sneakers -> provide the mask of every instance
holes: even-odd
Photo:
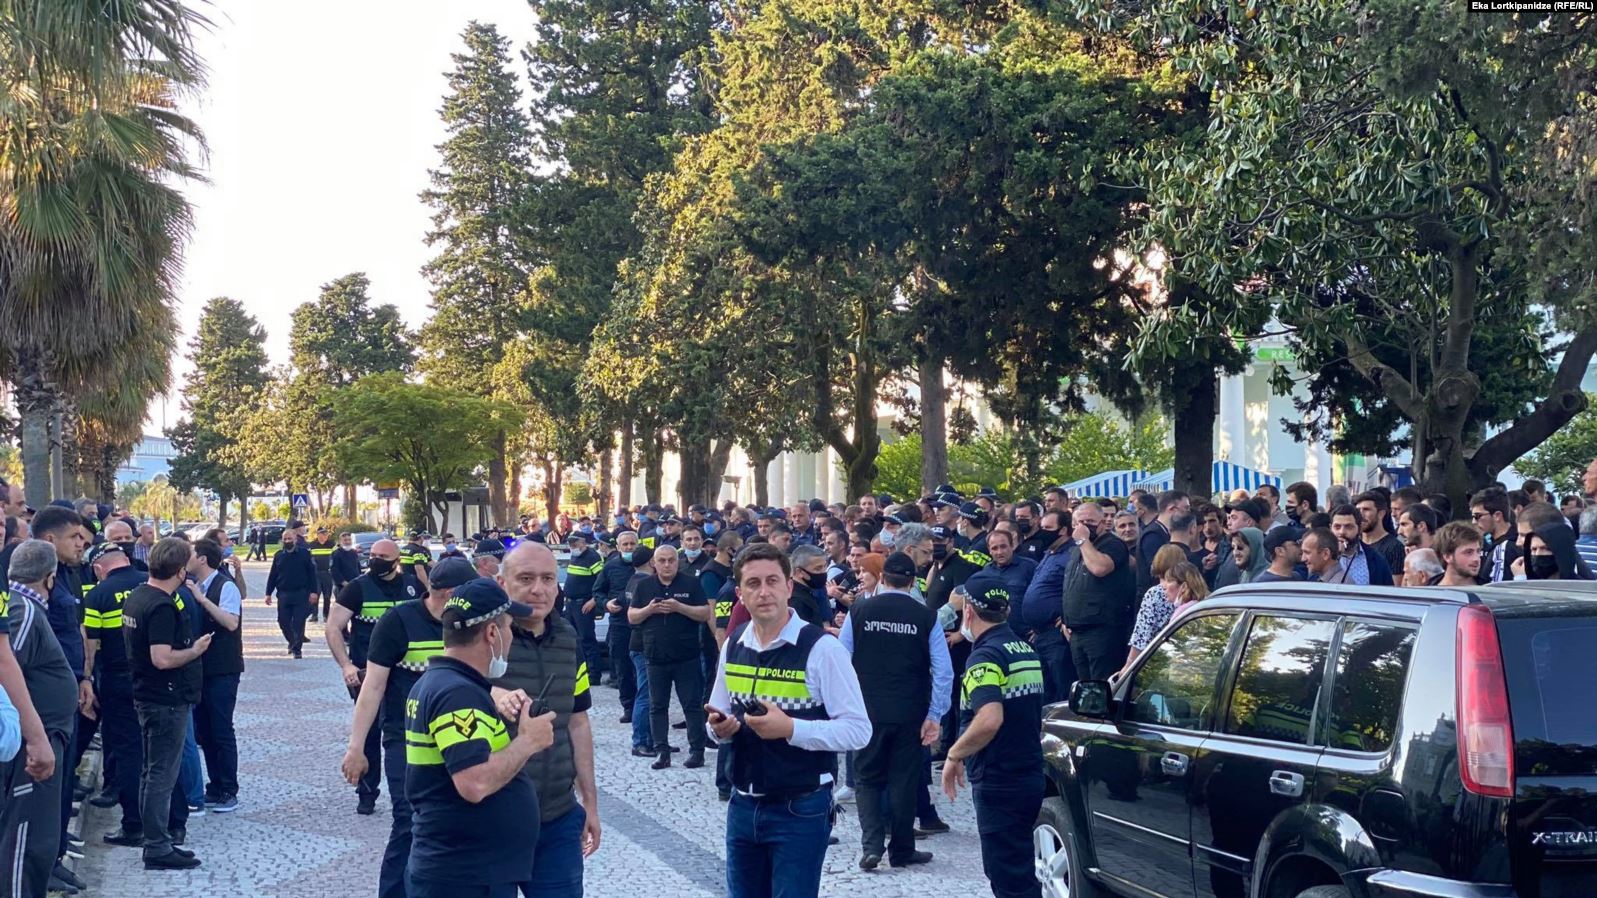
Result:
[[[864,854],[859,861],[859,869],[866,871],[874,871],[880,864],[882,859],[880,855],[876,854]]]
[[[730,802],[731,791],[726,789],[718,789],[718,797],[721,802]]]
[[[216,801],[210,802],[207,806],[210,812],[215,813],[230,813],[236,811],[238,807],[238,803],[236,797],[232,796],[226,796]]]
[[[75,859],[82,859],[84,856],[84,845],[83,840],[69,833],[66,840],[65,853],[69,856]]]
[[[623,724],[628,724],[632,722],[633,716],[630,711],[625,711],[619,719],[619,722]]]
[[[86,883],[58,861],[52,870],[51,877],[64,883],[76,890],[83,890],[87,888]]]
[[[854,800],[855,796],[855,790],[846,786],[842,786],[835,790],[834,795],[834,803],[841,804]]]
[[[201,866],[201,861],[191,854],[184,854],[175,850],[165,855],[157,857],[146,857],[143,861],[144,868],[148,870],[182,870],[191,869]]]
[[[359,815],[368,816],[375,813],[376,800],[376,796],[360,796],[358,802],[356,812]]]
[[[108,844],[125,847],[142,847],[144,842],[144,834],[142,830],[131,831],[124,829],[113,833],[109,833],[103,836],[103,841]]]
[[[193,803],[188,803],[188,811],[190,816],[200,816],[206,813],[207,805],[203,801],[197,804]]]
[[[705,764],[705,757],[702,751],[691,752],[684,763],[684,768],[702,768]]]
[[[69,895],[75,895],[79,893],[79,889],[53,875],[48,878],[47,888],[47,892],[51,893]]]
[[[893,868],[899,868],[916,865],[927,864],[934,858],[931,852],[917,850],[907,857],[901,860],[891,860]]]
[[[671,757],[669,752],[660,752],[657,760],[651,764],[651,769],[658,770],[669,768],[672,764]]]

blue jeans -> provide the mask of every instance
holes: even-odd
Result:
[[[540,824],[535,852],[532,879],[521,887],[523,898],[583,898],[583,862],[581,839],[587,813],[580,804],[554,820]]]
[[[727,806],[726,871],[729,898],[815,898],[819,893],[820,878],[831,832],[832,788],[828,785],[807,796],[788,802],[761,802],[735,792]]]
[[[388,784],[392,815],[391,829],[379,869],[378,898],[407,898],[407,870],[412,840],[412,810],[405,792],[406,758],[402,733],[384,732],[381,747],[385,777]],[[468,889],[451,893],[439,893],[461,896],[472,894]],[[408,898],[422,894],[414,889],[408,893]]]
[[[205,787],[201,756],[196,738],[192,712],[189,718],[183,749],[179,779],[180,787],[190,807],[202,806],[205,801]]]
[[[650,707],[648,681],[648,664],[642,652],[629,652],[634,669],[637,691],[633,707],[632,730],[632,747],[649,749],[653,747],[650,729]]]

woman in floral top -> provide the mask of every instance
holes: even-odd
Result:
[[[1130,641],[1127,661],[1116,678],[1125,673],[1138,656],[1170,621],[1185,611],[1188,606],[1208,596],[1208,587],[1199,569],[1183,558],[1169,565],[1160,573],[1158,562],[1165,549],[1180,547],[1166,546],[1155,556],[1154,572],[1161,582],[1148,590],[1141,604]]]

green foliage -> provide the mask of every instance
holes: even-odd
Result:
[[[325,494],[345,479],[330,446],[329,437],[335,433],[327,388],[305,375],[296,376],[280,369],[269,379],[266,387],[248,409],[242,412],[237,440],[220,451],[227,464],[238,466],[252,482],[269,484],[281,481],[293,490]]]
[[[414,494],[406,494],[401,502],[400,511],[400,530],[402,534],[416,530],[429,529],[428,520],[430,513],[427,504]]]
[[[1045,467],[1048,484],[1061,484],[1109,470],[1133,469],[1154,472],[1171,466],[1174,459],[1173,450],[1166,446],[1167,422],[1158,416],[1150,416],[1126,426],[1118,419],[1102,413],[1084,413],[1070,416],[1063,425],[1064,434]]]
[[[586,507],[591,505],[593,501],[592,485],[588,483],[567,481],[562,486],[562,505],[567,507],[578,506]]]
[[[919,496],[921,491],[922,441],[919,433],[911,433],[891,442],[884,443],[876,460],[876,476],[871,486],[871,491],[878,494],[885,493],[901,500]]]
[[[1597,456],[1597,395],[1587,394],[1588,404],[1586,410],[1577,415],[1536,449],[1528,453],[1515,463],[1516,470],[1524,476],[1541,479],[1559,494],[1583,494],[1582,476],[1586,468]]]
[[[183,406],[188,418],[167,431],[177,453],[170,463],[172,483],[181,490],[210,489],[226,500],[249,493],[250,481],[242,466],[227,459],[226,448],[238,440],[242,427],[240,410],[252,404],[266,383],[265,331],[237,300],[217,296],[206,305],[188,355],[194,371],[184,389]]]
[[[298,374],[306,377],[320,388],[350,384],[365,376],[376,373],[409,370],[414,359],[410,338],[396,307],[390,304],[371,307],[368,293],[370,282],[364,273],[352,273],[323,285],[318,300],[298,306],[292,313],[290,344],[292,362]]]

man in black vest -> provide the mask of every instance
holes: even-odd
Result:
[[[205,615],[201,633],[211,635],[211,646],[202,657],[202,680],[200,700],[195,710],[195,738],[203,751],[210,780],[206,787],[206,806],[211,812],[225,813],[237,810],[238,754],[233,718],[244,661],[241,635],[242,595],[237,585],[228,574],[220,569],[223,557],[221,545],[209,539],[201,539],[194,544],[194,555],[188,566],[189,574],[197,585],[195,595]]]
[[[832,826],[832,789],[836,776],[836,753],[862,749],[870,742],[871,726],[856,674],[842,645],[818,626],[804,623],[789,607],[791,569],[788,557],[772,544],[745,547],[733,566],[738,596],[752,618],[728,634],[710,704],[706,706],[709,731],[729,755],[734,792],[728,805],[726,835],[726,873],[729,898],[779,895],[816,897]]]
[[[84,621],[86,667],[93,671],[105,758],[114,760],[114,773],[107,771],[108,784],[122,810],[121,830],[103,837],[108,844],[139,847],[144,843],[139,805],[139,781],[142,768],[141,736],[133,699],[131,673],[123,632],[123,607],[133,590],[147,580],[147,574],[135,568],[128,554],[114,541],[95,546],[88,556],[98,582],[85,598]]]
[[[885,560],[883,575],[884,591],[855,603],[839,636],[851,654],[872,726],[871,742],[855,756],[855,773],[862,830],[861,870],[874,870],[882,859],[886,834],[889,861],[894,868],[930,862],[932,853],[915,850],[914,821],[923,760],[923,748],[934,744],[940,736],[940,721],[948,706],[953,675],[948,649],[934,612],[906,592],[914,584],[915,564],[906,554],[896,552]],[[884,796],[891,811],[890,825],[883,807]]]
[[[338,548],[327,527],[318,527],[315,532],[315,539],[308,542],[307,547],[314,563],[318,579],[318,589],[321,599],[320,617],[316,608],[312,606],[310,621],[326,620],[335,592],[333,573],[334,556]]]
[[[601,831],[597,803],[592,730],[587,711],[591,707],[590,674],[580,648],[579,635],[569,620],[553,612],[559,588],[557,560],[546,545],[524,542],[506,555],[500,578],[511,601],[532,607],[530,616],[512,619],[507,673],[493,681],[493,694],[504,720],[519,720],[523,704],[538,700],[543,706],[529,713],[534,717],[546,710],[555,712],[553,745],[530,758],[520,774],[530,779],[537,793],[540,820],[529,894],[549,898],[581,898],[583,891],[583,859],[598,849]]]

